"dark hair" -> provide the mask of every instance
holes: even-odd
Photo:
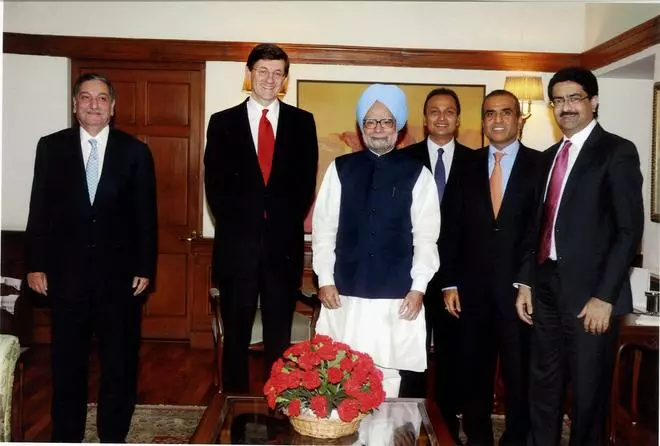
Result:
[[[514,99],[515,103],[515,112],[517,117],[521,116],[520,102],[516,95],[511,92],[507,90],[501,89],[496,89],[487,94],[484,99],[482,103],[481,112],[481,116],[483,120],[485,113],[484,107],[485,103],[489,98],[499,96],[508,96]]]
[[[461,112],[461,107],[459,99],[456,93],[452,90],[448,88],[440,87],[442,88],[437,88],[431,91],[427,96],[424,103],[423,114],[426,114],[426,108],[429,101],[432,97],[444,95],[449,96],[453,98],[455,102],[457,111],[457,115],[460,116]]]
[[[266,43],[262,43],[253,48],[248,56],[246,64],[249,70],[251,71],[258,60],[283,60],[285,64],[284,76],[288,75],[289,67],[290,64],[288,56],[285,51],[275,44]]]
[[[586,93],[589,99],[598,95],[599,90],[596,76],[588,69],[580,67],[567,67],[561,69],[554,74],[548,85],[548,97],[551,102],[553,100],[552,91],[555,84],[568,81],[578,83]],[[598,107],[597,107],[593,114],[594,118],[598,118]]]
[[[105,77],[101,75],[94,73],[85,73],[80,76],[76,81],[73,87],[72,96],[75,98],[79,92],[82,84],[88,81],[94,81],[94,80],[103,82],[108,88],[111,99],[114,100],[116,99],[116,94],[111,82]]]

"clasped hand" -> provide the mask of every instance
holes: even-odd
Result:
[[[423,304],[423,293],[411,289],[403,300],[399,308],[399,318],[407,320],[415,320],[420,312]],[[318,298],[326,309],[336,309],[341,307],[341,300],[336,286],[332,285],[327,285],[320,288]]]

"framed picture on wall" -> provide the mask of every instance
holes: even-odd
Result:
[[[361,94],[372,82],[357,82],[297,80],[297,106],[313,113],[316,122],[319,152],[319,158],[317,178],[317,193],[327,168],[337,156],[362,150],[362,143],[359,129],[356,122],[356,105]],[[481,126],[481,106],[485,93],[485,85],[398,84],[405,93],[408,101],[408,121],[400,136],[397,145],[399,149],[426,138],[423,122],[423,107],[427,94],[435,88],[443,87],[450,88],[457,93],[461,106],[460,125],[457,138],[462,144],[475,149],[484,146],[484,139]],[[311,232],[311,210],[305,222],[305,232]]]
[[[655,222],[660,222],[660,82],[654,84],[653,111],[653,115],[652,122],[653,122],[651,171],[651,220]]]

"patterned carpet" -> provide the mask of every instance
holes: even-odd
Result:
[[[492,418],[495,443],[495,445],[503,433],[505,429],[505,419],[504,415],[493,415]],[[570,420],[566,416],[562,425],[562,430],[561,441],[558,446],[568,446],[570,434]],[[467,438],[461,430],[460,436],[464,443]]]
[[[127,443],[172,444],[182,444],[187,443],[194,432],[205,409],[203,406],[142,405],[137,405],[127,439]],[[96,430],[96,404],[89,404],[85,437],[84,443],[98,443],[99,439]],[[503,415],[493,415],[493,424],[495,444],[504,431],[505,420]],[[566,418],[563,424],[562,438],[560,446],[568,445],[570,430],[569,420]],[[461,436],[464,442],[466,438],[461,431]]]
[[[187,443],[194,432],[205,409],[203,406],[142,405],[138,405],[133,416],[131,427],[127,439],[127,443],[172,444],[180,444]],[[98,443],[99,441],[96,430],[96,404],[90,404],[88,410],[85,437],[84,443]]]

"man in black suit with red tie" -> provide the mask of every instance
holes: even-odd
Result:
[[[558,445],[566,378],[570,379],[572,394],[570,446],[605,444],[604,434],[612,372],[614,347],[618,331],[618,316],[632,311],[632,298],[629,280],[629,270],[641,240],[643,228],[642,178],[637,150],[632,142],[604,130],[596,121],[599,104],[597,79],[590,70],[578,67],[570,67],[558,71],[550,80],[548,92],[556,121],[563,134],[562,140],[544,152],[543,193],[536,217],[536,229],[531,238],[517,282],[530,286],[520,285],[516,306],[519,317],[532,326],[530,379],[531,423],[529,445]]]
[[[516,290],[513,283],[524,247],[523,242],[536,208],[541,153],[523,145],[518,139],[522,119],[519,101],[516,96],[505,90],[494,90],[485,97],[482,107],[482,126],[491,144],[473,153],[472,159],[458,172],[462,180],[451,214],[443,221],[441,271],[444,302],[448,313],[457,319],[459,335],[455,341],[459,352],[459,372],[462,380],[457,384],[462,396],[463,429],[471,446],[492,446],[494,441],[491,418],[493,403],[495,368],[498,355],[505,389],[506,429],[499,441],[500,446],[525,445],[529,424],[527,407],[528,327],[518,319],[515,310]]]
[[[441,204],[441,222],[453,212],[452,201],[460,187],[461,178],[456,172],[460,171],[466,157],[470,156],[472,150],[456,141],[455,135],[460,124],[461,105],[458,96],[453,90],[446,88],[437,88],[428,93],[424,106],[424,124],[428,136],[423,140],[405,148],[404,152],[419,160],[434,174]],[[455,440],[458,441],[459,423],[457,416],[460,415],[458,385],[456,338],[458,334],[456,320],[444,311],[439,274],[436,274],[429,284],[424,299],[424,303],[426,310],[427,346],[430,346],[431,335],[433,340],[435,361],[435,399]],[[401,379],[400,397],[426,398],[427,372],[416,372],[401,370]],[[439,247],[442,263],[442,246]]]
[[[149,148],[139,140],[110,126],[115,104],[115,92],[110,82],[99,74],[83,74],[73,86],[73,110],[78,121],[75,126],[44,137],[38,142],[28,222],[26,229],[28,284],[32,290],[46,296],[51,306],[51,335],[53,392],[52,409],[52,440],[56,442],[79,443],[83,440],[87,413],[88,365],[92,334],[96,335],[101,368],[101,379],[98,400],[98,434],[101,442],[123,443],[128,432],[136,400],[138,354],[143,293],[153,279],[156,267],[157,218],[154,165]]]
[[[288,74],[289,62],[287,54],[275,44],[259,44],[248,55],[245,71],[246,80],[251,82],[251,96],[241,104],[214,114],[209,121],[205,157],[205,177],[206,195],[215,224],[212,276],[220,291],[224,327],[223,386],[227,393],[249,393],[248,349],[258,302],[261,306],[266,372],[268,376],[271,365],[290,344],[290,335],[294,310],[303,270],[304,231],[303,224],[314,197],[318,155],[318,147],[314,117],[309,113],[280,101],[277,97]]]

